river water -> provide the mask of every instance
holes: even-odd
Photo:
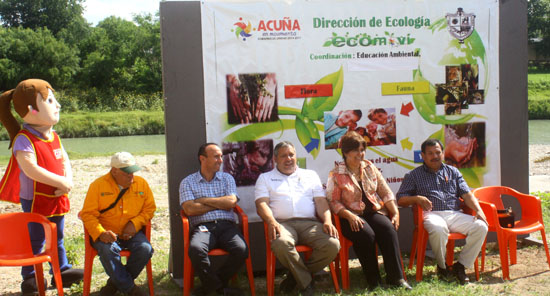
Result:
[[[141,135],[137,136],[107,137],[79,138],[65,138],[61,140],[64,147],[69,153],[72,152],[79,154],[91,154],[95,153],[108,154],[120,151],[127,151],[131,153],[150,153],[154,154],[159,153],[165,153],[166,149],[165,139],[165,135]],[[8,150],[9,141],[0,141],[0,156],[9,156],[11,151],[12,150]]]
[[[165,153],[166,149],[165,139],[165,135],[141,135],[137,136],[109,137],[79,138],[68,138],[62,139],[62,143],[67,151],[79,154],[91,154],[96,153],[107,154],[119,151],[127,151],[133,153]],[[529,144],[550,144],[550,120],[529,120]],[[0,156],[10,156],[10,151],[8,149],[9,141],[0,141]]]

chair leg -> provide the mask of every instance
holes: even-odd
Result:
[[[515,265],[517,262],[517,242],[516,235],[510,235],[508,239],[510,258],[510,265]]]
[[[418,233],[417,243],[416,266],[416,281],[418,282],[422,281],[422,277],[425,255],[426,248],[427,242],[426,234],[424,233]]]
[[[335,268],[335,265],[334,261],[330,263],[329,268],[331,273],[333,284],[334,285],[335,293],[339,294],[340,292],[338,281],[338,279]]]
[[[416,254],[417,244],[417,229],[415,228],[413,232],[412,243],[410,254],[410,256],[408,268],[409,270],[412,269],[414,262]]]
[[[266,255],[267,259],[266,270],[267,276],[266,274],[267,286],[267,292],[268,296],[274,296],[274,287],[275,267],[275,258],[274,254],[270,252],[270,253]]]
[[[478,259],[477,256],[474,263],[474,267],[475,273],[476,281],[479,281],[480,279],[479,267],[478,263]]]
[[[545,231],[543,227],[541,230],[541,234],[544,246],[547,259],[547,262],[550,268],[550,254],[548,246]]]
[[[481,272],[485,271],[484,270],[485,263],[486,249],[486,245],[487,239],[486,237],[482,246],[481,253]]]
[[[504,235],[502,235],[498,238],[499,250],[500,258],[501,262],[502,274],[504,280],[508,280],[510,279],[509,275],[508,254],[507,246],[507,242],[505,238],[500,238]]]
[[[34,264],[35,276],[35,278],[37,286],[38,291],[40,296],[45,296],[45,290],[43,272],[43,268],[42,263],[36,263],[38,264]]]
[[[341,261],[341,270],[342,284],[342,288],[346,290],[350,288],[349,269],[349,250],[345,250],[342,252]]]
[[[147,263],[146,267],[147,277],[148,278],[149,294],[150,296],[154,296],[154,283],[153,276],[152,265],[151,260]]]
[[[58,258],[52,258],[51,267],[52,269],[58,295],[59,296],[63,296],[64,294],[63,289],[63,285],[61,276],[61,272],[59,266],[59,262]]]
[[[400,257],[402,269],[403,277],[406,282],[407,280],[405,269],[403,263],[403,261],[402,256],[400,251]]]
[[[85,257],[84,269],[83,284],[83,296],[89,296],[90,292],[91,282],[92,272],[93,266],[93,262],[95,255],[88,252],[86,252]]]
[[[248,257],[246,260],[246,264],[247,274],[249,282],[250,292],[252,296],[255,296],[255,286],[254,281],[253,270],[250,255],[250,253]]]
[[[184,261],[183,282],[183,296],[189,296],[192,288],[193,277],[192,272],[192,264],[188,256],[189,255],[184,254]],[[185,252],[187,251],[186,249]]]
[[[450,239],[449,239],[446,246],[446,258],[445,262],[448,266],[452,266],[454,261],[454,251],[455,241]]]

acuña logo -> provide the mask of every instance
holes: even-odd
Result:
[[[239,18],[239,21],[234,24],[236,27],[230,31],[235,32],[236,38],[242,38],[244,42],[248,37],[252,36],[252,34],[250,34],[252,30],[252,26],[249,20],[247,25],[246,23],[245,23],[242,18]]]
[[[299,31],[301,30],[299,22],[297,19],[293,20],[288,17],[284,17],[283,19],[275,20],[260,20],[257,30],[260,31]]]
[[[346,46],[351,47],[361,46],[365,47],[367,46],[371,46],[392,45],[390,46],[408,45],[412,44],[416,38],[411,37],[409,33],[405,36],[396,36],[392,33],[393,34],[386,33],[387,37],[381,36],[372,36],[366,33],[358,34],[351,37],[348,32],[345,36],[339,36],[336,32],[323,44],[324,47],[328,47],[332,46],[337,47],[342,47]]]
[[[296,35],[296,31],[301,31],[301,27],[299,21],[296,19],[290,19],[289,17],[285,17],[281,19],[263,20],[259,20],[257,27],[253,27],[250,21],[246,23],[241,16],[238,22],[234,23],[235,28],[230,31],[234,32],[237,38],[241,38],[244,42],[247,38],[252,36],[251,32],[256,31],[261,33],[263,37],[267,37],[271,38],[274,36],[279,36]],[[277,38],[280,39],[285,39],[283,38]]]

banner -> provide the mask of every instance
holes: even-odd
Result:
[[[395,194],[406,173],[421,164],[420,145],[426,138],[437,138],[444,144],[446,163],[459,167],[470,187],[500,184],[498,53],[498,0],[454,1],[432,0],[417,1],[395,0],[342,0],[338,1],[323,1],[201,2],[207,136],[208,141],[220,143],[224,152],[224,170],[236,178],[241,205],[253,221],[258,221],[254,203],[254,185],[258,174],[273,169],[273,146],[285,139],[295,144],[300,167],[316,170],[324,183],[335,161],[342,160],[337,141],[348,130],[358,131],[368,143],[366,157],[378,167]]]

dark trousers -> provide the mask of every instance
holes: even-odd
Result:
[[[208,231],[201,231],[197,225],[194,230],[190,241],[189,256],[196,274],[198,275],[201,281],[203,290],[207,292],[213,291],[227,286],[228,281],[237,273],[244,264],[245,260],[248,256],[248,248],[243,236],[235,224],[229,221],[218,220],[218,223],[210,222],[199,224],[208,228]],[[214,248],[221,248],[229,253],[223,265],[216,271],[212,270],[208,252]]]
[[[352,231],[348,221],[346,219],[340,218],[342,234],[353,243],[353,248],[361,264],[366,279],[369,286],[378,286],[381,282],[381,278],[378,267],[378,261],[376,255],[376,243],[382,254],[385,268],[387,275],[386,282],[389,284],[394,284],[403,279],[401,262],[400,257],[400,250],[397,232],[387,216],[377,213],[364,213],[361,218],[366,221],[361,230],[356,232]]]
[[[72,266],[68,261],[64,244],[64,215],[59,216],[53,216],[47,218],[49,221],[55,223],[57,227],[57,245],[60,270],[64,271],[71,268]],[[45,241],[45,236],[43,226],[37,223],[29,223],[28,226],[33,254],[38,254],[43,248]],[[28,266],[23,266],[21,273],[23,280],[34,276],[34,266],[30,265]],[[23,212],[31,212],[33,200],[20,199]],[[53,269],[50,268],[50,274],[53,274]]]

